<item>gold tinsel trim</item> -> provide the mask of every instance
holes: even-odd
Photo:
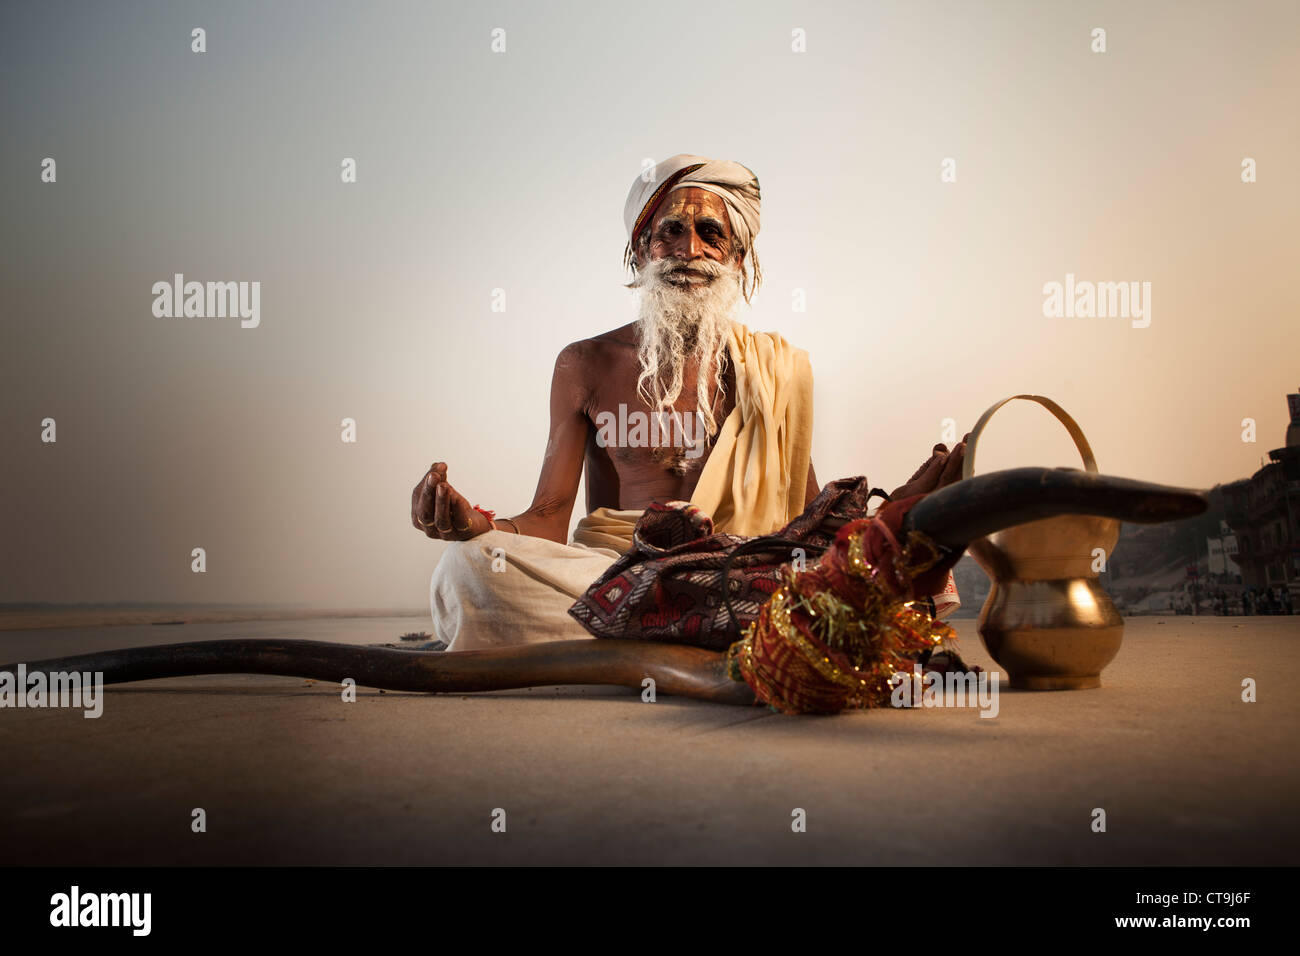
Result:
[[[878,706],[889,689],[888,681],[903,663],[913,663],[898,651],[908,652],[926,644],[937,646],[955,635],[951,628],[905,602],[875,578],[878,569],[866,561],[863,543],[866,528],[848,537],[847,558],[850,572],[865,582],[866,590],[861,611],[829,591],[819,590],[805,597],[797,588],[804,573],[785,568],[786,583],[774,593],[756,621],[747,628],[741,640],[727,649],[728,670],[733,679],[747,681],[759,697],[781,710],[793,713],[796,709],[787,699],[787,690],[754,668],[755,628],[764,622],[823,679],[846,692],[845,708]],[[943,557],[938,546],[923,533],[913,530],[893,566],[903,584],[932,567]],[[804,615],[815,638],[850,664],[844,669],[800,632],[791,617],[796,611]]]

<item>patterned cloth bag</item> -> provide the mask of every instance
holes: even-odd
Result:
[[[882,490],[869,488],[865,476],[829,482],[803,513],[774,535],[756,538],[714,532],[712,518],[687,502],[651,505],[636,522],[633,545],[568,610],[594,637],[645,640],[692,645],[722,651],[738,639],[779,585],[782,566],[813,564],[832,543],[841,525],[867,516],[871,497],[889,498]]]

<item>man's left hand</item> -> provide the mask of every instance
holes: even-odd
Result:
[[[939,443],[935,445],[931,456],[917,470],[906,484],[894,490],[891,494],[891,499],[895,500],[932,492],[960,480],[962,475],[965,447],[970,436],[968,432],[950,453],[945,444]]]

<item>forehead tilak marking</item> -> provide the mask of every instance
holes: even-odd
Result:
[[[660,223],[683,220],[688,217],[703,223],[711,222],[730,229],[730,213],[723,199],[715,193],[700,189],[705,197],[687,198],[684,194],[686,190],[677,190],[665,199],[655,217],[655,222]]]

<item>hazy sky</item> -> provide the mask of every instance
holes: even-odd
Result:
[[[554,357],[565,344],[632,319],[622,266],[622,202],[643,161],[688,152],[743,162],[761,179],[764,287],[743,320],[809,350],[817,379],[814,460],[820,480],[863,473],[887,489],[904,482],[953,418],[960,436],[993,401],[1023,391],[1050,395],[1079,419],[1106,473],[1202,487],[1250,475],[1286,430],[1285,393],[1300,387],[1300,238],[1299,3],[916,3],[9,3],[0,10],[3,206],[3,600],[261,602],[420,608],[440,549],[409,526],[409,491],[433,460],[448,460],[452,482],[473,500],[510,515],[529,505],[547,435],[546,398]],[[1063,430],[1035,405],[1000,411],[982,444],[977,469],[1078,463]],[[188,280],[261,282],[260,320],[155,317],[154,282]],[[1043,286],[1075,281],[1151,283],[1149,327],[1123,317],[1045,318]],[[192,548],[206,548],[208,572],[191,573]],[[340,182],[344,157],[357,160],[357,183]],[[342,418],[357,420],[357,442],[340,441]],[[1258,421],[1258,443],[1243,443],[1241,420]],[[205,28],[207,52],[191,52],[192,28]],[[40,441],[44,418],[57,421],[57,443]],[[1257,161],[1257,183],[1241,182],[1245,157]],[[56,159],[57,182],[41,182],[44,158]],[[1091,52],[1096,27],[1106,30],[1106,53]],[[490,49],[496,27],[505,29],[505,53]],[[492,312],[493,289],[505,290],[505,312]]]

